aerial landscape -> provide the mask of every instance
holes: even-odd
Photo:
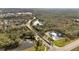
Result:
[[[0,51],[79,51],[79,9],[77,8],[0,8]]]

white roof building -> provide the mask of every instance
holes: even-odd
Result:
[[[48,32],[48,33],[53,39],[54,40],[59,40],[59,38],[60,38],[62,34],[60,33],[52,32]]]
[[[39,22],[38,18],[37,20],[33,22],[33,26],[42,25],[44,25],[40,22]]]
[[[25,14],[32,15],[32,13],[30,12],[19,12],[17,13],[18,15]]]
[[[74,20],[79,22],[79,19],[76,19]]]
[[[35,19],[36,19],[36,17],[32,18]]]
[[[4,23],[7,24],[8,24],[8,20],[4,20]]]

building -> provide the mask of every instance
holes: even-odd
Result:
[[[34,26],[40,25],[40,26],[44,24],[41,22],[37,19],[37,21],[36,19],[33,23],[33,27]]]
[[[79,22],[79,19],[74,19],[74,21]]]
[[[15,14],[19,15],[23,15],[21,14],[26,15],[32,15],[32,13],[30,12],[19,12]]]
[[[33,19],[36,19],[36,17],[33,17]]]
[[[63,34],[62,33],[54,32],[48,32],[49,36],[50,36],[54,39],[52,40],[59,40],[62,36],[63,38]]]
[[[32,15],[32,13],[30,12],[24,12],[26,13],[22,13],[25,14]]]

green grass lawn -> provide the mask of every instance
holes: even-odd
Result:
[[[70,43],[70,40],[65,38],[62,38],[58,40],[54,40],[53,42],[56,46],[61,47],[65,46],[66,44]]]

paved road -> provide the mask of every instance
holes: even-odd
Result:
[[[58,49],[55,50],[64,51],[69,51],[79,46],[79,39],[77,39],[77,40],[65,46]]]
[[[49,49],[49,51],[70,51],[75,48],[79,46],[79,39],[77,39],[77,40],[63,47],[57,47],[55,46]]]
[[[49,47],[52,47],[43,39],[45,38],[40,37],[36,31],[34,30],[30,24],[31,24],[32,20],[29,20],[26,25],[35,35],[35,36],[39,38],[39,39],[36,39],[39,40],[40,39],[41,41],[42,39],[43,44]]]
[[[69,51],[79,46],[79,39],[63,47],[57,47],[55,46],[53,47],[47,43],[44,39],[46,38],[42,37],[44,38],[41,38],[35,30],[34,32],[34,30],[30,25],[30,24],[32,20],[30,20],[26,25],[30,30],[36,34],[36,36],[40,38],[40,40],[42,40],[44,42],[42,43],[49,47],[49,51]]]

